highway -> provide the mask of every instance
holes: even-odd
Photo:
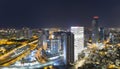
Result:
[[[19,69],[17,68],[22,69],[20,68],[24,69],[28,68],[27,69],[29,68],[30,69],[36,68],[40,68],[50,65],[52,65],[57,62],[61,62],[62,60],[61,56],[57,56],[50,58],[47,59],[50,61],[45,61],[45,63],[41,63],[41,61],[31,62],[33,63],[26,63],[22,64],[18,61],[30,54],[30,51],[36,48],[35,42],[36,44],[38,42],[37,38],[36,40],[34,40],[28,43],[24,43],[22,44],[23,45],[17,46],[17,48],[15,48],[9,52],[1,56],[0,57],[0,65],[2,68],[0,69],[11,69],[9,68],[14,69],[12,68],[16,69],[15,68]],[[37,59],[39,60],[43,60],[44,57],[45,58],[44,56],[40,55],[40,53],[41,48],[38,49],[40,50],[36,51],[39,53],[38,56],[43,57],[42,59]],[[35,46],[32,46],[33,45]]]
[[[0,56],[0,66],[8,66],[16,62],[17,61],[28,55],[28,54],[30,54],[30,50],[32,50],[30,49],[30,45],[35,43],[38,42],[38,40],[34,40],[35,41],[29,42],[29,43],[25,43],[17,47],[17,48],[15,48],[9,52],[1,56]],[[31,47],[32,48],[35,49],[36,47]],[[27,54],[26,52],[28,52]],[[17,58],[17,57],[19,57]],[[17,58],[17,60],[16,59]],[[20,58],[18,59],[18,58]],[[18,52],[17,52],[18,51]],[[17,53],[17,54],[16,54]],[[25,54],[25,55],[24,54]],[[24,55],[24,56],[23,56]],[[10,62],[10,63],[9,63]],[[7,63],[7,64],[6,64]]]
[[[52,58],[55,58],[53,59],[48,62],[43,64],[38,62],[38,61],[31,63],[25,63],[23,66],[21,63],[17,63],[8,67],[3,67],[0,69],[29,69],[42,68],[50,65],[54,65],[54,63],[59,62],[60,62],[64,59],[60,56],[56,56]]]

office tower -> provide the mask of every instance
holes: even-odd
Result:
[[[14,29],[7,29],[8,34],[15,34],[16,32],[16,30]]]
[[[60,37],[58,39],[60,40],[61,44],[60,48],[61,46],[61,50],[59,51],[63,50],[63,60],[65,64],[65,65],[69,65],[74,64],[74,60],[75,62],[74,57],[74,34],[70,32],[54,32],[55,37]]]
[[[40,29],[38,34],[37,32],[38,40],[38,47],[42,46],[43,44],[43,34],[41,30]]]
[[[92,43],[97,43],[99,39],[99,35],[98,26],[98,21],[99,17],[98,16],[94,16],[93,18],[92,25]]]
[[[67,32],[54,32],[55,39],[59,40],[60,41],[59,44],[60,42],[59,47],[59,51],[63,51],[63,39],[64,41],[62,33],[63,34],[64,33],[65,34]]]
[[[51,53],[55,55],[58,55],[59,51],[59,47],[61,44],[60,40],[54,39],[49,41],[51,41],[51,46],[50,50],[51,48]]]
[[[87,47],[88,46],[88,42],[91,43],[91,29],[89,28],[84,28],[84,47]]]
[[[120,28],[109,28],[107,29],[108,33],[108,37],[110,41],[110,43],[120,43],[120,37],[119,39],[120,35]],[[105,31],[105,33],[106,33],[106,32]]]
[[[47,46],[48,43],[47,42],[49,35],[49,30],[48,29],[44,29],[43,31],[42,29],[42,34],[40,39],[39,39],[41,42],[41,46],[43,46],[46,50]]]
[[[49,29],[45,28],[44,30],[43,28],[43,35],[47,36],[46,37],[46,41],[49,37]]]
[[[105,28],[101,27],[99,29],[99,36],[100,42],[103,42],[105,37],[104,30],[104,29]]]
[[[109,35],[110,42],[113,43],[114,41],[114,37],[113,33],[110,32]]]
[[[75,27],[71,27],[71,31],[74,35],[74,56],[75,60],[73,61],[77,61],[78,59],[79,52],[80,54],[84,47],[84,27],[80,27],[74,26]]]
[[[64,57],[64,62],[66,65],[70,65],[74,63],[74,34],[73,34],[70,32],[65,32],[67,33],[62,33],[63,45],[64,49],[63,47],[64,51],[63,49],[64,53],[63,51]]]
[[[23,28],[21,32],[23,37],[27,39],[30,39],[33,35],[32,30],[31,30],[28,28]]]

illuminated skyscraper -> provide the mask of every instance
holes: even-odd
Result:
[[[75,27],[71,27],[71,31],[74,35],[74,56],[75,60],[73,61],[77,61],[78,59],[78,54],[81,53],[82,49],[83,51],[84,45],[84,27],[79,27],[73,26]]]
[[[94,43],[98,42],[99,36],[98,25],[98,21],[99,17],[98,16],[94,16],[93,18],[92,25],[92,43]]]

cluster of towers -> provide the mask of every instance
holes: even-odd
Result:
[[[99,17],[98,16],[94,16],[93,18],[92,25],[92,43],[97,43],[98,41],[102,41],[100,42],[104,41],[104,28],[103,27],[99,27],[98,22]]]

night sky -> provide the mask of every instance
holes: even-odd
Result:
[[[16,28],[29,27],[33,28],[50,27],[65,27],[76,26],[80,26],[91,27],[92,17],[96,15],[99,16],[99,24],[100,26],[109,27],[120,27],[120,0],[0,0],[0,28]]]

